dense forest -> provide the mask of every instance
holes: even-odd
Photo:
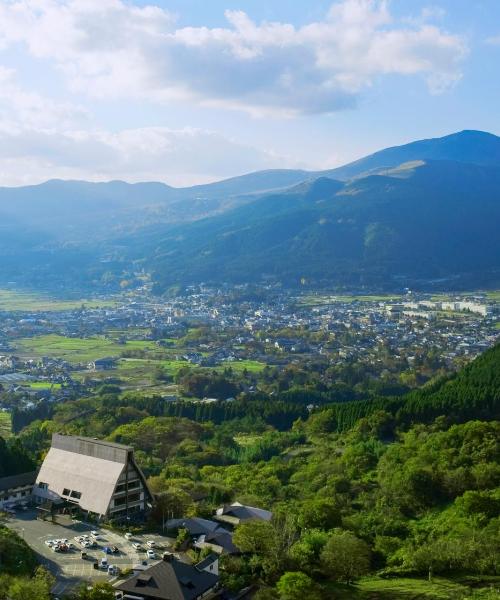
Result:
[[[234,541],[244,554],[223,559],[223,581],[230,590],[258,581],[260,598],[296,598],[290,590],[300,589],[308,598],[334,598],[339,585],[348,584],[365,574],[376,573],[385,577],[422,576],[472,576],[482,578],[500,575],[500,345],[485,353],[456,374],[431,380],[428,384],[398,396],[374,396],[364,399],[328,402],[328,390],[307,407],[307,388],[294,387],[275,397],[240,393],[234,401],[205,404],[168,402],[129,393],[123,395],[115,385],[102,386],[95,396],[55,406],[49,419],[32,421],[19,432],[15,442],[2,443],[0,449],[7,458],[17,452],[18,462],[11,473],[27,465],[27,453],[38,461],[49,446],[52,431],[103,437],[110,440],[132,445],[153,489],[176,516],[195,515],[209,518],[220,503],[235,500],[273,510],[273,522],[239,526]],[[153,511],[152,519],[161,517]]]

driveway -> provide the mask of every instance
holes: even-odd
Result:
[[[91,583],[98,580],[114,580],[107,572],[93,568],[93,559],[99,559],[105,556],[101,548],[107,546],[116,546],[119,550],[118,554],[108,555],[108,564],[117,566],[122,570],[130,568],[144,561],[150,564],[156,561],[146,558],[147,541],[151,540],[155,542],[155,550],[159,558],[164,550],[171,550],[174,539],[158,535],[134,535],[130,541],[117,533],[101,528],[96,525],[70,519],[69,517],[59,517],[57,523],[37,520],[35,511],[17,512],[5,524],[17,532],[37,554],[39,560],[56,578],[57,582],[53,589],[53,594],[62,595],[83,582]],[[88,556],[87,560],[81,558],[81,549],[74,537],[89,532],[94,529],[99,531],[100,537],[97,548],[86,550]],[[76,548],[65,553],[52,551],[44,542],[53,539],[67,539],[73,543]],[[141,544],[141,551],[136,551],[132,545],[133,541]],[[175,553],[179,559],[189,562],[185,554]]]

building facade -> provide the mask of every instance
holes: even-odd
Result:
[[[37,475],[36,471],[0,478],[0,510],[7,510],[22,505],[26,505],[32,498],[32,492]]]
[[[151,505],[153,498],[143,474],[135,460],[133,447],[91,438],[53,434],[51,447],[43,463],[37,478],[33,493],[36,503],[41,504],[49,502],[76,506],[86,512],[101,518],[122,520],[130,518],[147,510]]]

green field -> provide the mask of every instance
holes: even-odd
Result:
[[[304,296],[299,300],[299,304],[305,306],[318,306],[339,303],[344,303],[363,302],[367,303],[372,302],[382,302],[399,301],[403,297],[399,295],[307,295],[309,296]]]
[[[0,411],[0,437],[5,439],[11,435],[11,414],[8,412]]]
[[[43,294],[2,289],[0,289],[0,310],[7,311],[34,311],[38,312],[47,311],[73,310],[79,308],[83,305],[88,308],[111,307],[117,305],[116,301],[109,300],[89,300],[85,299],[69,300],[55,299]]]
[[[435,577],[431,583],[424,579],[403,578],[391,579],[384,579],[377,577],[367,577],[352,586],[344,586],[337,584],[331,585],[332,597],[341,600],[429,600],[470,599],[474,598],[486,600],[500,597],[496,591],[491,591],[489,587],[479,587],[473,592],[468,586],[442,578]],[[497,580],[496,587],[500,584]]]
[[[99,358],[112,357],[119,357],[125,350],[134,350],[157,351],[159,347],[153,342],[149,341],[135,340],[120,344],[114,340],[103,337],[81,338],[71,338],[55,335],[46,335],[16,340],[13,344],[17,353],[31,357],[39,357],[44,356],[63,359],[73,364],[89,362]]]
[[[245,370],[245,369],[249,372],[254,372],[254,373],[262,371],[266,366],[266,364],[257,361],[249,360],[242,360],[240,361],[228,362],[217,368],[217,369],[221,369],[230,368],[236,372],[241,372]]]
[[[56,390],[61,388],[61,384],[59,383],[54,383],[46,381],[40,381],[38,382],[28,382],[27,386],[35,390],[52,389]]]

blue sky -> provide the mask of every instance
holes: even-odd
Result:
[[[179,186],[213,180],[263,168],[299,168],[318,169],[334,167],[381,148],[421,138],[439,136],[463,129],[482,129],[500,135],[500,3],[496,0],[391,0],[267,0],[152,0],[0,0],[0,185],[19,185],[53,178],[159,180]]]

